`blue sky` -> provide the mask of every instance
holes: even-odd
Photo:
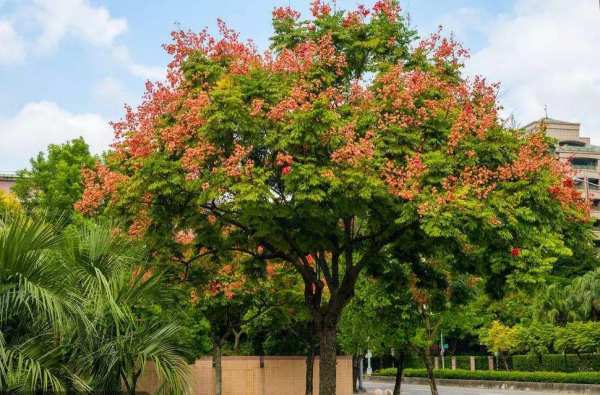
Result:
[[[178,26],[199,30],[206,26],[213,31],[218,17],[263,48],[269,44],[271,12],[274,6],[290,4],[307,15],[310,0],[253,1],[227,0],[214,1],[194,0],[0,0],[0,171],[10,171],[27,166],[28,159],[51,142],[59,143],[82,134],[97,153],[105,148],[112,138],[107,122],[120,118],[123,102],[135,104],[143,92],[144,80],[161,78],[167,58],[160,45],[169,40],[169,32]],[[470,73],[480,73],[503,83],[501,99],[507,108],[506,114],[514,114],[522,124],[543,114],[543,105],[548,104],[551,116],[582,122],[584,131],[600,144],[600,11],[596,0],[403,0],[400,5],[410,17],[411,23],[424,36],[442,24],[472,50],[473,56],[468,68]],[[353,8],[358,2],[354,0],[337,0],[338,8]]]

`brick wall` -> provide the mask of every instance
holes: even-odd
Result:
[[[260,356],[231,356],[223,358],[222,364],[223,372],[223,395],[304,395],[306,366],[304,357],[291,357],[268,356],[263,357],[264,367],[260,368]],[[196,395],[214,395],[214,370],[212,366],[212,358],[200,358],[191,368],[192,393]],[[352,395],[352,361],[350,356],[339,356],[337,362],[337,395]],[[150,365],[139,381],[138,390],[153,393],[159,386],[158,379]],[[314,369],[314,393],[318,394],[319,361],[316,357]]]

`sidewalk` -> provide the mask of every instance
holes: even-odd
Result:
[[[436,382],[440,388],[446,387],[446,391],[440,391],[442,395],[446,393],[453,394],[459,394],[463,393],[474,394],[488,394],[490,390],[497,391],[506,391],[506,393],[514,393],[518,391],[522,391],[532,395],[536,393],[543,394],[553,393],[570,394],[600,395],[600,385],[582,384],[552,383],[526,382],[500,381],[472,380],[442,379],[437,379]],[[394,381],[394,377],[382,377],[372,376],[369,380],[365,382],[366,388],[370,391],[377,389],[393,389]],[[423,378],[405,377],[403,380],[403,388],[406,383],[406,388],[411,390],[408,394],[416,394],[427,393],[421,391],[419,387],[426,387],[427,392],[429,389],[428,384],[428,380]],[[465,391],[465,389],[472,389],[475,391]],[[456,392],[457,388],[461,388],[460,392]]]

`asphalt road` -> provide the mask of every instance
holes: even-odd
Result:
[[[467,388],[442,386],[438,386],[438,388],[440,395],[505,395],[509,394],[522,395],[549,395],[546,393],[540,392],[491,389]],[[402,387],[402,395],[427,395],[431,394],[429,387],[421,385],[403,384]],[[364,385],[367,390],[371,393],[377,389],[385,390],[386,389],[393,389],[393,383],[385,383],[379,382],[375,383],[371,382],[365,382]]]

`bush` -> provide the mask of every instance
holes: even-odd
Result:
[[[455,370],[441,369],[434,372],[435,378],[446,379],[463,379],[476,380],[499,381],[541,382],[564,383],[600,384],[600,372],[577,372],[573,373],[557,372],[534,372],[512,371],[472,371],[460,369]],[[409,377],[427,377],[427,373],[425,369],[405,369],[404,376]],[[390,368],[376,372],[375,375],[386,376],[395,376],[397,370]]]
[[[600,354],[546,354],[541,357],[530,355],[515,355],[512,357],[513,369],[520,371],[544,371],[567,372],[592,371],[600,371]]]

